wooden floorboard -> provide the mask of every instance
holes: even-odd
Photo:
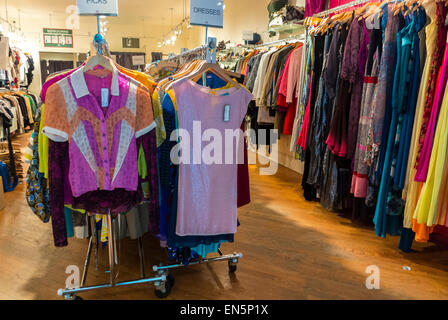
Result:
[[[168,299],[448,299],[448,251],[431,243],[415,245],[415,252],[406,254],[397,249],[399,237],[378,238],[371,228],[355,225],[349,220],[321,208],[319,204],[305,201],[299,185],[300,177],[292,171],[281,167],[275,176],[260,176],[257,166],[250,166],[252,204],[239,210],[240,225],[235,243],[223,245],[223,252],[241,252],[245,255],[240,261],[237,272],[231,276],[227,271],[227,263],[220,262],[207,265],[197,265],[173,271],[177,283]],[[43,224],[28,208],[24,195],[24,185],[20,185],[15,191],[6,194],[7,207],[0,212],[0,299],[60,299],[56,293],[58,289],[64,287],[66,278],[65,270],[68,265],[83,265],[87,241],[71,239],[67,248],[54,248],[50,224]],[[102,290],[81,294],[84,299],[155,299],[152,286],[148,284]],[[139,276],[138,254],[136,241],[121,240],[120,280],[134,279]],[[152,266],[161,262],[168,262],[165,254],[156,241],[149,236],[145,236],[144,243],[147,273],[151,273]],[[87,282],[88,286],[107,281],[107,251],[101,249],[99,269],[95,270],[93,260]],[[380,268],[380,290],[369,290],[365,288],[366,267],[374,264]],[[409,266],[411,270],[404,270],[403,266]]]

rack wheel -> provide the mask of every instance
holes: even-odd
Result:
[[[71,300],[69,301],[76,300],[82,300],[84,299],[79,296],[72,294],[66,294],[68,295],[64,295],[63,298],[65,300]]]
[[[237,269],[237,264],[233,262],[230,259],[228,262],[229,273],[235,273]]]
[[[161,299],[167,298],[170,294],[175,282],[175,280],[173,276],[172,275],[168,275],[167,277],[167,281],[163,284],[165,285],[165,290],[163,291],[156,288],[155,291],[154,290],[156,296]]]

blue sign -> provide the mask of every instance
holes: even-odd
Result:
[[[190,24],[193,25],[205,26],[219,28],[223,28],[223,11],[224,0],[190,0]]]

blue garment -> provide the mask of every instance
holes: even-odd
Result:
[[[0,174],[2,178],[4,192],[9,192],[14,191],[18,183],[18,179],[17,175],[13,177],[13,182],[11,182],[11,179],[8,166],[3,162],[0,161]]]
[[[390,101],[391,105],[391,119],[387,136],[387,142],[383,146],[384,159],[382,162],[381,181],[374,221],[377,235],[383,237],[388,233],[392,235],[397,235],[401,233],[404,208],[404,202],[401,196],[407,167],[407,163],[415,113],[418,88],[420,83],[419,70],[420,70],[419,39],[418,32],[423,28],[426,17],[423,10],[418,10],[412,17],[408,17],[407,25],[398,32],[396,38],[396,66],[394,76],[393,89]]]
[[[67,237],[70,238],[74,237],[74,228],[73,223],[72,210],[66,207],[64,207],[64,211],[66,226],[67,233]]]
[[[386,234],[397,235],[400,227],[398,216],[390,217],[386,214],[387,199],[391,177],[390,176],[390,171],[392,164],[392,156],[398,120],[398,115],[395,108],[392,108],[392,101],[393,85],[387,85],[388,89],[386,95],[386,108],[384,118],[382,142],[381,143],[380,156],[378,160],[376,176],[380,183],[377,202],[374,219],[375,229],[376,234],[381,237],[386,237]],[[393,84],[396,79],[396,73],[399,68],[400,61],[397,61],[397,35],[391,27],[390,34],[385,38],[384,47],[385,49],[383,54],[381,66],[389,59],[395,61],[392,65],[397,67],[395,69],[391,68],[385,68],[380,70],[379,78],[385,77],[388,84]],[[387,19],[387,23],[392,25],[399,24],[398,16],[387,17],[389,10],[383,11],[383,19]],[[388,75],[383,73],[388,71]]]

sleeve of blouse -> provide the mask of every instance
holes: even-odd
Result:
[[[136,122],[136,130],[135,128],[136,135],[136,139],[146,134],[151,131],[156,127],[156,123],[154,119],[154,116],[152,104],[152,100],[148,90],[140,85],[137,89]]]
[[[67,107],[64,95],[62,90],[58,84],[53,84],[47,91],[46,99],[46,103],[44,117],[44,124],[43,133],[50,139],[56,142],[64,142],[68,141],[69,135],[69,123],[67,111]]]

